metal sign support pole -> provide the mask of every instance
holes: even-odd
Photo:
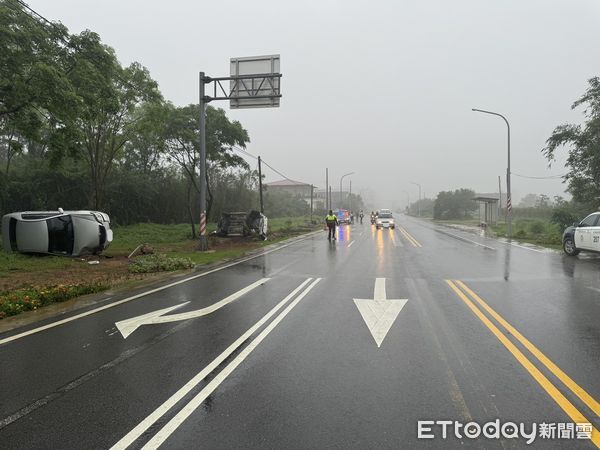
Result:
[[[199,121],[200,155],[200,232],[198,250],[203,251],[208,250],[208,242],[206,234],[206,224],[207,220],[206,213],[206,144],[206,113],[205,90],[205,76],[204,72],[200,72],[199,77],[199,96],[200,116]]]
[[[261,162],[261,158],[262,157],[258,156],[258,162],[259,182],[259,189],[260,207],[260,211],[263,215],[264,214],[263,195],[262,179]]]

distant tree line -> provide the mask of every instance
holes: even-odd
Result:
[[[97,34],[89,30],[73,35],[61,24],[43,22],[28,14],[17,1],[0,0],[0,214],[20,210],[73,209],[90,209],[107,211],[118,225],[140,222],[174,223],[187,221],[193,226],[199,219],[199,105],[178,107],[165,100],[146,68],[135,62],[126,67],[120,64],[113,49],[103,44]],[[224,211],[258,209],[257,174],[235,151],[250,142],[248,133],[239,122],[229,120],[223,110],[208,106],[206,122],[208,205],[209,220],[214,220]],[[266,193],[265,198],[266,213],[272,216],[308,213],[306,202],[282,194]]]

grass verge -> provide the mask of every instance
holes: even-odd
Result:
[[[187,224],[170,225],[148,224],[115,227],[113,243],[105,253],[99,257],[72,258],[0,252],[0,312],[0,318],[41,307],[48,304],[126,284],[134,280],[153,280],[158,272],[188,270],[193,267],[235,259],[262,247],[321,228],[319,224],[313,224],[305,217],[295,217],[269,220],[269,240],[263,241],[257,237],[229,238],[209,237],[209,252],[197,252],[197,240],[191,239],[191,226]],[[141,243],[148,243],[153,249],[155,254],[128,259],[129,254]],[[54,292],[58,289],[55,299],[51,302],[43,292]],[[208,226],[209,232],[215,228],[213,224]],[[87,264],[93,260],[97,264]]]

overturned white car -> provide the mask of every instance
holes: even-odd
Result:
[[[24,253],[40,253],[56,255],[75,256],[97,254],[106,249],[113,239],[109,216],[105,213],[93,211],[63,211],[60,207],[58,211],[33,211],[12,213],[2,216],[2,234],[4,251],[16,251]]]

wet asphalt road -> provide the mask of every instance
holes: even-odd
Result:
[[[323,232],[275,251],[32,334],[21,334],[129,297],[130,293],[101,304],[0,335],[0,448],[7,448],[299,448],[524,448],[527,438],[456,437],[452,427],[444,440],[440,424],[422,432],[436,437],[418,440],[418,421],[504,422],[524,423],[528,433],[534,424],[592,423],[594,439],[535,439],[532,448],[600,448],[600,345],[600,257],[592,256],[566,257],[559,253],[510,244],[399,215],[397,230],[376,230],[369,223],[341,227],[338,241],[329,244]],[[176,309],[132,323],[129,319],[179,305]],[[222,304],[217,303],[250,285],[249,291]],[[197,312],[216,303],[219,308]]]

